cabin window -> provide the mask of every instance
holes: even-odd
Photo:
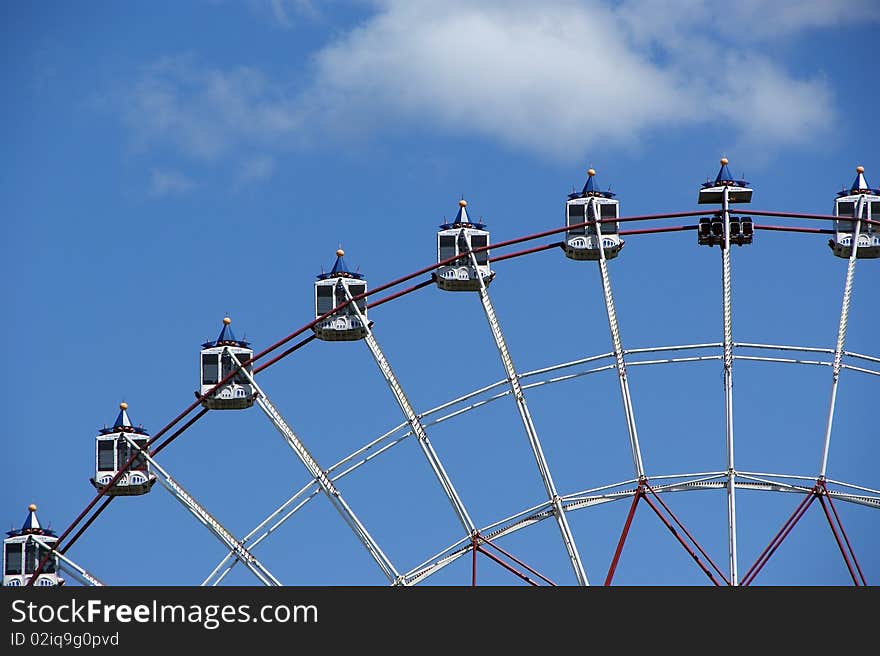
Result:
[[[217,383],[219,379],[218,376],[219,369],[218,364],[218,353],[202,354],[202,384],[205,385]]]
[[[478,235],[472,235],[471,240],[471,248],[476,249],[484,247],[488,245],[488,235]],[[484,265],[488,264],[489,255],[488,250],[474,253],[475,258],[478,265]]]
[[[25,574],[33,574],[43,557],[50,553],[50,550],[32,540],[26,543],[25,554]],[[56,557],[50,557],[40,572],[44,574],[54,574],[56,571]]]
[[[362,294],[366,291],[366,285],[361,284],[350,285],[348,289],[352,297]],[[363,298],[356,301],[358,307],[363,313],[366,309],[366,298]]]
[[[855,203],[850,201],[837,202],[837,215],[841,217],[854,217],[855,213]],[[852,221],[838,221],[836,229],[840,232],[852,232],[854,229],[854,225]]]
[[[42,572],[48,574],[56,574],[58,557],[53,554],[46,562],[43,568]],[[39,548],[39,558],[42,559],[50,550],[45,547],[41,546]],[[46,543],[54,548],[55,541]]]
[[[223,353],[220,357],[220,381],[227,377],[226,376],[230,374],[232,370],[232,362],[231,358],[227,353]]]
[[[591,203],[586,206],[586,221],[593,221],[597,218],[595,213],[593,204]],[[594,235],[596,234],[596,228],[595,224],[591,224],[586,227],[587,234]]]
[[[618,207],[617,203],[605,203],[600,205],[600,218],[605,220],[618,218]],[[618,228],[618,224],[616,222],[612,223],[602,223],[602,229],[603,233],[610,232],[617,232]]]
[[[17,575],[22,573],[22,543],[8,543],[6,546],[6,554],[5,575]]]
[[[568,226],[584,223],[585,219],[585,205],[581,204],[568,204]],[[586,231],[584,226],[583,226],[569,230],[570,234],[585,234]]]
[[[116,451],[117,457],[117,471],[125,465],[133,454],[129,444],[124,438],[119,438],[117,441],[117,447]]]
[[[347,297],[344,286],[338,282],[334,287],[334,307],[341,306],[347,302]],[[345,314],[354,314],[354,310],[346,305],[342,311]]]
[[[25,554],[25,574],[33,574],[39,562],[41,555],[39,551],[37,543],[31,540],[26,543]]]
[[[249,384],[249,381],[247,377],[243,372],[243,370],[252,371],[252,364],[249,363],[240,369],[234,378],[234,382],[241,384]],[[240,363],[245,361],[252,357],[252,353],[248,352],[234,352],[235,357]]]
[[[111,440],[102,440],[98,441],[97,468],[98,471],[115,471],[114,450],[114,440],[110,439]]]
[[[618,218],[617,210],[619,206],[615,203],[603,203],[600,206],[601,219],[605,219]]]
[[[880,201],[872,201],[870,204],[870,209],[871,219],[875,221],[880,221]],[[873,225],[873,229],[876,231],[878,227]]]
[[[145,471],[147,470],[147,461],[143,454],[139,454],[132,464],[132,469],[136,470]],[[145,449],[147,439],[138,439],[133,441],[142,449]]]
[[[456,240],[454,235],[439,235],[439,248],[438,261],[443,261],[456,255]]]
[[[330,311],[334,307],[333,300],[333,287],[330,285],[321,285],[316,287],[316,316],[320,316]]]

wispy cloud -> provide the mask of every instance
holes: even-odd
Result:
[[[196,186],[195,182],[183,174],[177,171],[164,171],[155,169],[151,172],[150,187],[150,191],[151,195],[158,197],[184,193],[192,189]]]
[[[245,160],[240,167],[237,176],[235,187],[239,189],[253,183],[263,181],[271,178],[275,170],[275,159],[269,156],[258,156]]]
[[[308,81],[298,87],[249,67],[207,69],[191,58],[168,58],[147,69],[127,93],[125,119],[139,147],[170,147],[195,160],[210,162],[242,150],[260,154],[257,159],[239,164],[240,181],[266,179],[275,165],[270,156],[312,138],[380,134],[409,126],[491,138],[513,147],[550,156],[576,159],[596,143],[629,145],[654,130],[680,126],[725,126],[735,138],[771,148],[812,140],[833,122],[837,110],[830,81],[819,74],[795,73],[796,67],[768,55],[768,44],[812,29],[880,19],[880,5],[870,0],[850,0],[846,13],[825,0],[741,0],[734,4],[700,0],[628,0],[618,3],[548,0],[541,2],[487,0],[478,4],[461,0],[439,3],[416,0],[383,0],[369,18],[312,55]],[[268,4],[281,23],[311,3],[274,0]]]
[[[144,149],[159,145],[170,145],[186,156],[202,160],[213,160],[241,144],[264,146],[295,136],[302,126],[301,113],[294,98],[281,86],[269,80],[258,70],[246,66],[225,70],[198,67],[190,57],[167,57],[146,69],[131,89],[126,90],[120,100],[123,110],[123,119],[129,128],[136,146]]]

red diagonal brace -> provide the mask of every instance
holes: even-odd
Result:
[[[550,585],[555,586],[556,584],[551,580],[496,544],[487,538],[480,536],[482,543],[492,547],[509,559],[544,581]],[[482,552],[486,554],[485,550],[481,549]]]
[[[691,542],[728,586],[730,582],[721,570],[704,550],[700,546],[696,540],[665,503],[647,481],[644,482],[647,488],[673,520],[687,536]]]
[[[817,494],[815,486],[801,502],[779,531],[742,578],[740,582],[741,586],[749,586],[753,580],[769,559],[778,548],[797,523],[815,499]]]
[[[823,481],[819,480],[816,486],[818,490],[817,495],[840,551],[853,582],[858,587],[860,583],[856,575],[856,572],[852,564],[839,534],[833,518],[825,501],[826,496],[830,502],[831,498]],[[847,545],[850,549],[850,554],[854,555],[847,539]],[[835,515],[839,525],[839,519],[835,511]],[[841,533],[843,533],[843,528],[841,523],[840,528]],[[861,576],[861,571],[859,567],[859,573]]]
[[[477,552],[482,553],[506,569],[531,585],[536,586],[540,584],[499,557],[483,548],[480,544],[484,544],[494,549],[530,573],[552,586],[556,585],[553,581],[525,563],[487,538],[475,532],[472,538],[472,586],[476,586],[477,566]]]
[[[516,569],[497,556],[477,545],[476,548],[479,552],[487,556],[512,573],[533,586],[538,586],[538,583]]]
[[[644,487],[641,481],[634,495],[629,512],[627,516],[621,536],[604,583],[605,586],[610,586],[630,528],[639,500],[644,494]]]
[[[840,530],[859,575],[864,586],[868,585],[862,571],[848,538],[836,509],[833,503],[831,495],[828,492],[826,487],[825,493],[827,494],[828,503],[835,517]]]
[[[681,537],[672,525],[666,519],[658,508],[654,504],[648,496],[644,496],[645,501],[654,511],[661,520],[703,571],[716,586],[722,586],[713,575],[711,571],[703,564],[699,557]]]

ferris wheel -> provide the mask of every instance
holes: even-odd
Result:
[[[257,582],[269,586],[299,583],[278,576],[262,545],[273,541],[280,528],[296,533],[296,519],[320,497],[385,582],[396,586],[435,581],[447,570],[458,573],[449,583],[476,585],[490,567],[519,582],[533,584],[612,585],[631,548],[636,525],[652,515],[665,538],[705,584],[751,585],[810,510],[826,524],[841,570],[854,585],[869,585],[859,554],[877,552],[876,544],[861,545],[850,537],[847,508],[880,510],[880,491],[875,480],[838,480],[831,456],[841,376],[861,377],[870,386],[880,374],[880,356],[846,350],[857,261],[880,259],[880,189],[871,188],[860,165],[853,183],[835,196],[833,215],[749,210],[753,189],[731,173],[725,157],[717,174],[700,186],[696,197],[702,210],[626,217],[615,193],[599,188],[595,169],[589,169],[584,187],[567,195],[562,226],[492,244],[487,223],[471,215],[463,198],[453,219],[442,223],[436,233],[436,260],[415,272],[372,288],[339,248],[334,265],[315,279],[313,317],[302,327],[260,351],[233,333],[231,317],[224,317],[217,337],[201,343],[195,400],[154,434],[132,421],[124,401],[112,425],[101,428],[94,441],[93,499],[60,535],[42,526],[31,504],[25,524],[4,540],[4,586],[63,585],[65,573],[84,585],[101,585],[99,554],[82,553],[74,561],[67,552],[111,504],[125,504],[163,488],[221,545],[223,555],[190,584],[219,585],[235,570],[247,569]],[[846,261],[834,347],[739,341],[734,338],[732,260],[739,247],[752,246],[758,231],[829,236],[830,254]],[[720,336],[702,342],[631,347],[626,343],[612,284],[613,263],[626,258],[625,238],[695,231],[696,243],[665,248],[720,247]],[[301,469],[301,486],[244,534],[232,530],[222,522],[223,510],[212,509],[185,485],[187,471],[171,472],[161,453],[209,413],[241,413],[261,414],[277,432]],[[295,429],[262,373],[316,341],[363,343],[396,410],[383,431],[329,460],[317,454],[314,437]],[[509,341],[492,293],[505,275],[496,265],[552,251],[578,267],[598,269],[601,306],[606,332],[594,351],[532,369],[518,369],[516,349]],[[738,363],[764,363],[822,371],[827,391],[820,442],[815,445],[815,469],[773,472],[745,469],[735,457],[741,440],[734,428],[734,376]],[[435,390],[434,403],[415,402],[379,340],[376,309],[430,287],[476,300],[485,325],[443,327],[453,338],[444,342],[448,361],[468,360],[463,337],[482,329],[490,338],[502,378],[486,380],[457,365],[456,387]],[[645,450],[645,420],[630,372],[703,362],[721,377],[721,393],[712,411],[721,414],[720,431],[706,431],[719,457],[714,468],[682,472],[654,463]],[[388,547],[396,535],[374,530],[348,483],[413,442],[422,474],[441,500],[453,531],[430,550],[403,561]],[[450,449],[438,448],[435,434],[478,413],[505,406],[508,411],[503,440],[520,445],[534,497],[520,508],[489,517],[483,503],[475,513],[473,483],[462,493],[461,466],[449,467]],[[617,479],[592,469],[578,485],[560,485],[559,427],[604,435],[609,420],[617,424],[615,456],[629,474]],[[744,557],[740,544],[743,498],[781,498],[789,511],[772,531],[765,526],[766,547]],[[554,423],[535,416],[533,401],[539,393],[602,377],[617,398],[570,394]],[[681,498],[724,495],[710,523],[688,522],[680,512]],[[552,551],[518,552],[517,536],[537,529],[555,541]],[[615,533],[589,531],[580,519],[598,512],[614,514]],[[685,424],[700,411],[686,403],[666,408],[666,425]],[[793,219],[831,227],[764,224],[765,217]],[[684,218],[693,223],[671,226],[653,223]],[[562,285],[582,287],[585,282],[562,276]],[[596,541],[603,543],[605,560],[598,566]],[[569,325],[560,319],[544,338]],[[345,395],[334,389],[333,398],[344,403]],[[523,251],[509,249],[536,241]]]

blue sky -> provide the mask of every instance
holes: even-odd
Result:
[[[2,8],[3,140],[7,161],[0,184],[6,218],[1,263],[6,300],[2,336],[13,349],[3,391],[2,521],[18,527],[33,501],[43,522],[61,531],[92,498],[94,437],[126,400],[132,420],[155,432],[194,400],[200,343],[219,332],[223,315],[260,350],[311,320],[314,275],[331,267],[339,245],[374,287],[432,263],[437,225],[454,215],[460,198],[487,223],[495,242],[560,226],[566,194],[583,185],[588,166],[619,195],[622,216],[695,210],[697,189],[723,157],[754,186],[753,209],[829,214],[835,194],[861,164],[871,185],[880,186],[876,69],[879,7],[870,2],[740,2],[344,2],[207,0],[184,3],[5,3]],[[759,232],[753,245],[733,250],[734,340],[830,348],[835,344],[846,262],[831,255],[824,236]],[[212,412],[160,455],[163,465],[237,535],[243,535],[307,481],[306,472],[256,407],[244,412]],[[625,348],[721,341],[720,257],[689,233],[631,237],[610,270]],[[403,421],[363,343],[314,343],[260,375],[267,393],[324,467]],[[597,267],[550,251],[499,263],[490,290],[516,365],[523,372],[611,350]],[[502,378],[503,372],[476,296],[427,288],[371,312],[375,334],[416,408],[422,411]],[[109,584],[200,584],[224,549],[158,485],[147,497],[116,499],[68,555]],[[737,464],[742,471],[817,475],[831,380],[830,368],[738,361],[733,372]],[[722,470],[725,465],[722,372],[719,361],[630,368],[632,393],[648,476]],[[526,392],[558,488],[563,495],[630,479],[632,468],[615,375],[607,371]],[[408,439],[339,482],[347,499],[400,571],[407,571],[459,538],[461,531],[417,447]],[[513,402],[507,397],[428,431],[474,521],[482,527],[545,499]],[[324,499],[317,497],[257,549],[257,555],[286,584],[384,584],[384,578]],[[844,370],[831,444],[829,478],[877,489],[876,376]],[[640,508],[614,581],[624,584],[703,584],[708,581],[645,506]],[[817,504],[756,580],[765,584],[847,584],[849,577]],[[797,496],[743,491],[738,493],[740,571],[749,566],[796,506]],[[603,580],[629,506],[623,501],[571,513],[570,521],[591,581]],[[726,502],[720,490],[663,497],[719,565],[726,562]],[[504,538],[500,544],[559,583],[574,583],[555,525],[546,521]],[[846,348],[876,356],[878,261],[859,260]],[[880,524],[870,508],[839,502],[838,508],[869,583],[880,579]],[[469,584],[469,557],[427,579],[436,584]],[[480,582],[516,583],[510,575],[484,559]],[[250,585],[253,577],[237,567],[227,582]]]

